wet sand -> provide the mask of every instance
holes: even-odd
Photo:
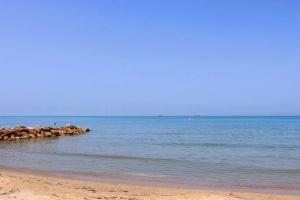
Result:
[[[7,200],[11,199],[20,200],[88,200],[107,199],[142,200],[174,200],[178,199],[191,200],[242,200],[240,199],[249,200],[299,200],[300,196],[271,194],[253,193],[245,192],[223,191],[206,190],[196,189],[184,189],[176,188],[140,186],[128,184],[111,184],[65,178],[43,174],[39,174],[4,168],[0,168],[0,200]]]

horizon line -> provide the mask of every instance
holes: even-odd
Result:
[[[0,115],[0,117],[300,117],[300,115],[164,115],[158,114],[160,115]]]

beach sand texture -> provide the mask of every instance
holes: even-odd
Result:
[[[174,200],[178,199],[191,200],[248,200],[299,200],[300,196],[279,195],[271,194],[250,193],[226,191],[219,191],[190,189],[166,188],[139,186],[120,184],[111,184],[69,179],[52,176],[43,175],[4,169],[0,169],[0,200],[7,200],[13,199],[18,200],[86,200],[109,199],[140,200]]]

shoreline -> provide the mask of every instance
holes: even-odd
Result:
[[[165,179],[160,177],[156,177],[133,175],[124,175],[118,174],[118,175],[106,173],[84,172],[69,171],[57,170],[48,170],[28,168],[24,168],[2,165],[0,165],[0,169],[10,171],[36,175],[49,177],[69,179],[72,180],[79,180],[91,182],[95,183],[112,184],[118,184],[135,186],[150,187],[159,188],[182,189],[200,190],[217,191],[230,191],[252,193],[268,194],[300,196],[299,187],[294,186],[276,185],[263,185],[259,184],[239,185],[233,185],[229,186],[204,183],[194,182],[176,179]]]
[[[300,195],[291,195],[255,192],[245,192],[228,190],[210,189],[204,189],[171,187],[151,186],[120,183],[110,183],[98,181],[85,180],[73,177],[66,176],[60,177],[57,175],[41,171],[16,169],[0,166],[0,199],[6,200],[11,199],[22,200],[38,200],[48,200],[52,199],[57,200],[70,199],[78,200],[107,199],[126,199],[131,200],[154,199],[160,199],[164,200],[171,199],[222,199],[230,200],[245,199],[256,199],[261,200],[265,199],[274,200],[295,200],[300,198]]]

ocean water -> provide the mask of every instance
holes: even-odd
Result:
[[[108,179],[116,181],[139,181],[147,184],[192,187],[206,187],[282,193],[300,194],[300,117],[200,117],[196,116],[186,117],[162,117],[0,117],[0,127],[11,127],[17,125],[51,125],[56,122],[59,127],[69,123],[85,127],[91,128],[91,132],[83,135],[44,139],[35,139],[7,142],[0,142],[0,165],[10,167],[29,169],[45,170],[63,174],[71,174],[79,177],[102,181]]]

